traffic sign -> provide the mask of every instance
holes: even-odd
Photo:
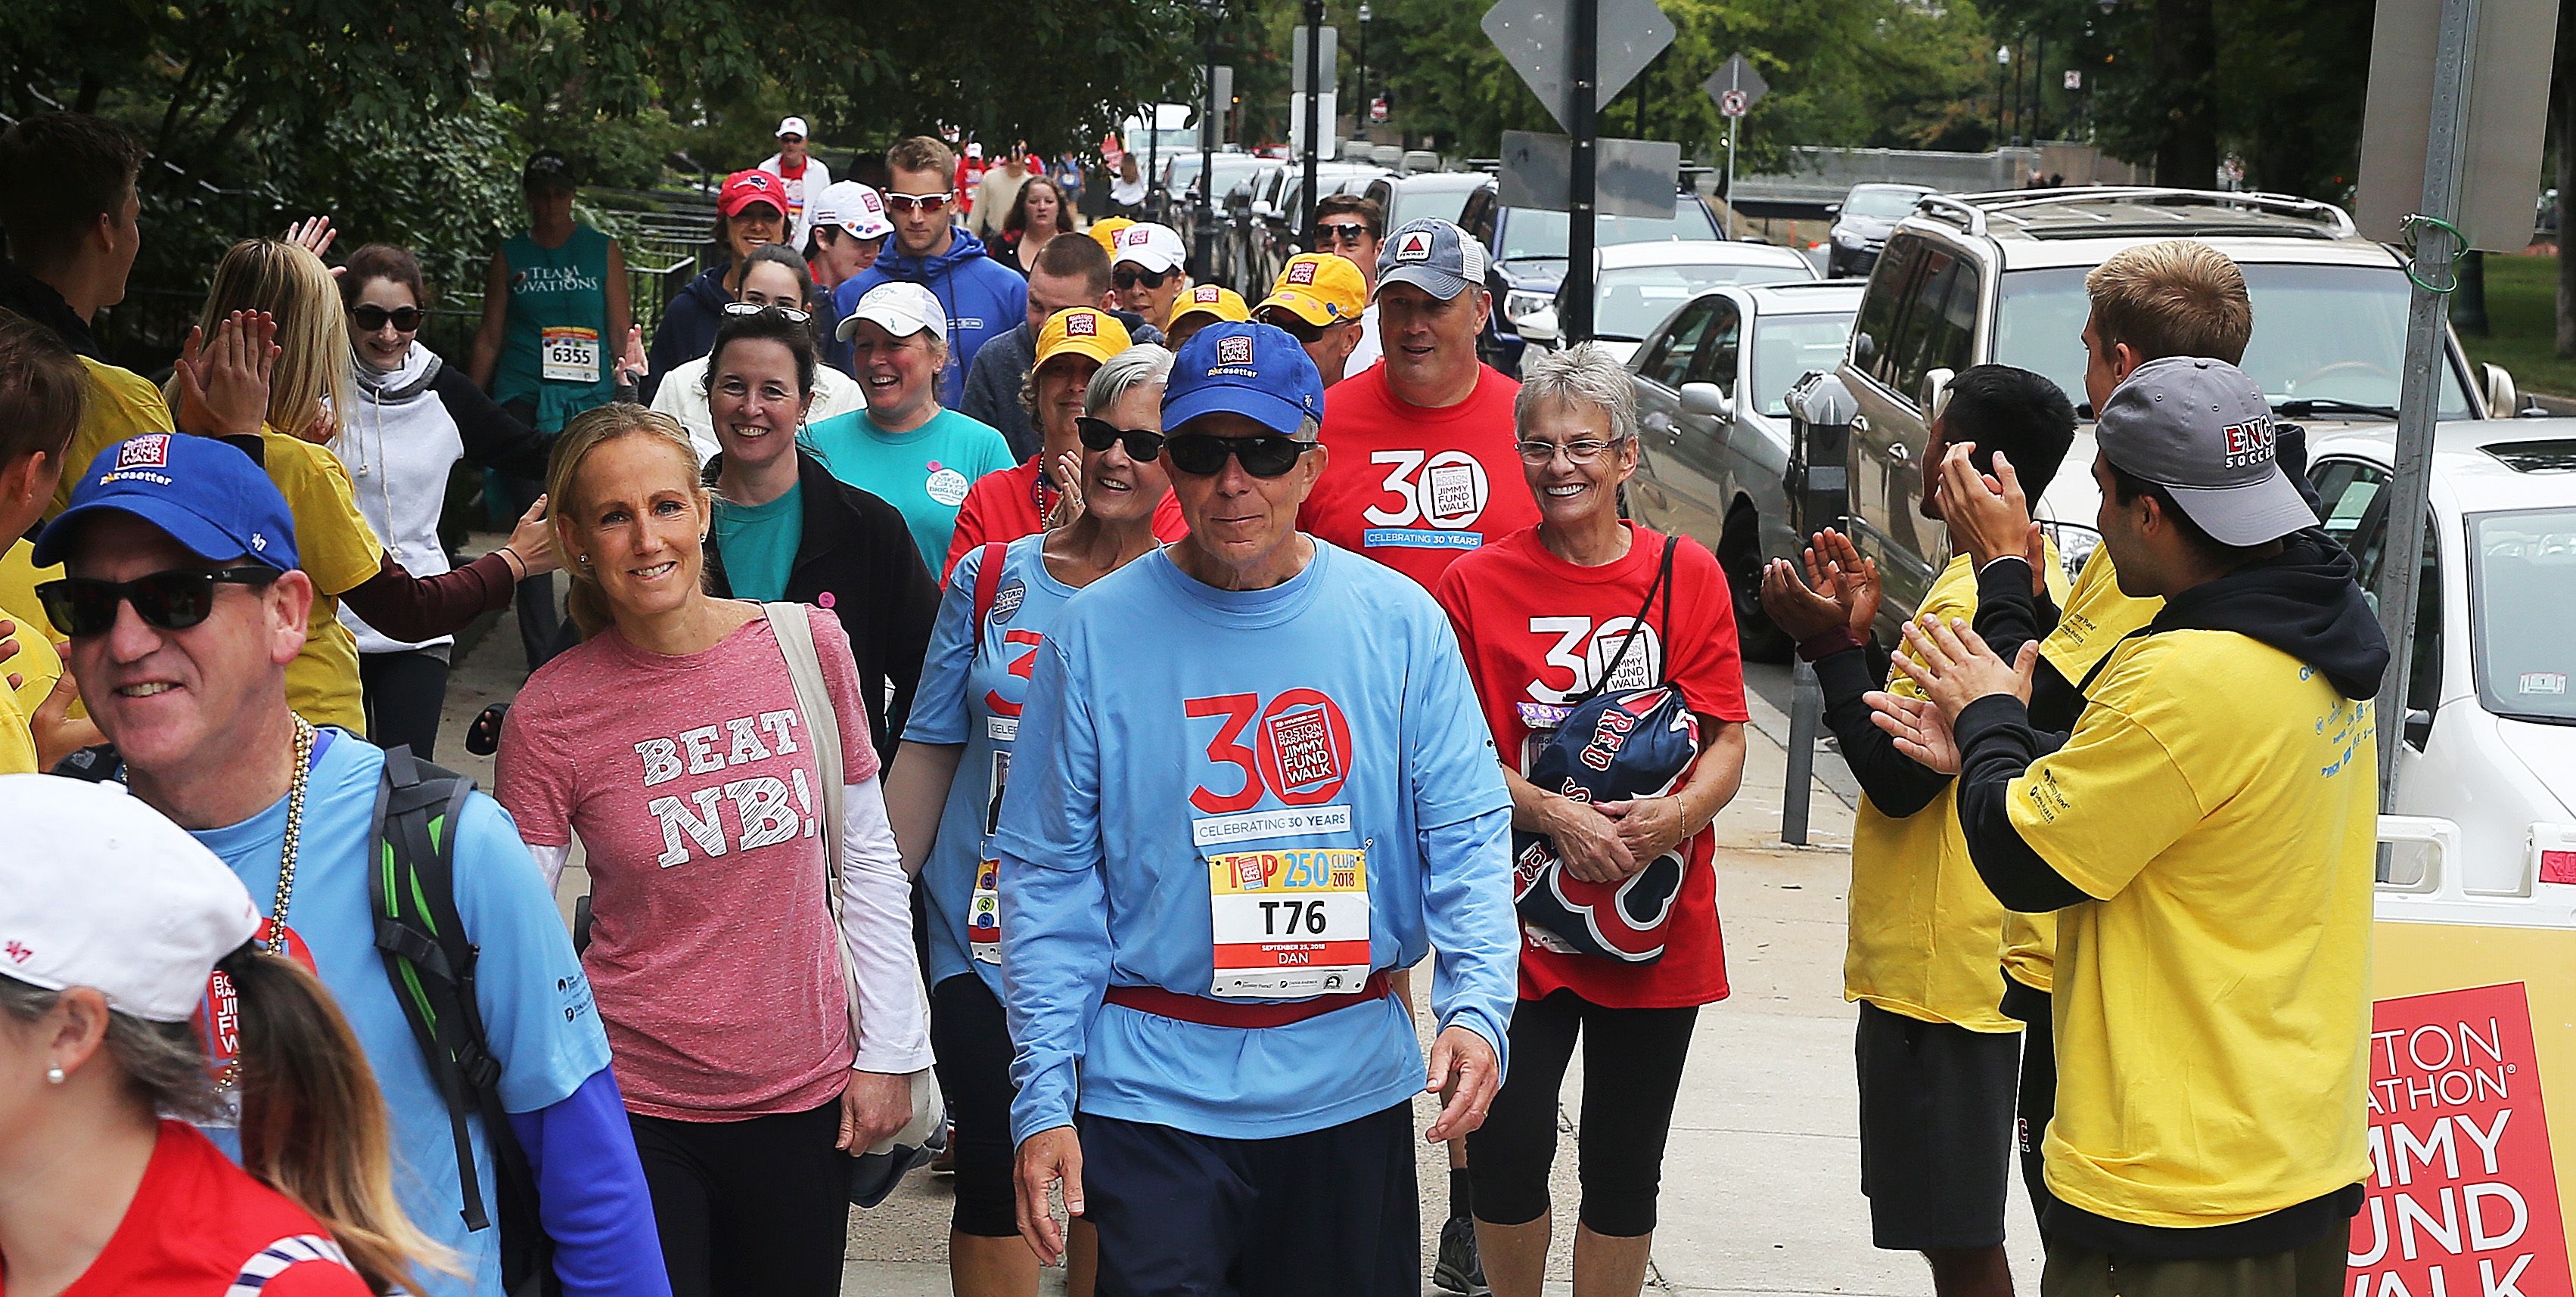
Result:
[[[1567,79],[1572,24],[1570,0],[1498,0],[1480,22],[1483,31],[1561,126],[1571,130],[1571,97]],[[1675,39],[1675,27],[1653,0],[1599,0],[1595,106],[1608,103]]]
[[[1338,28],[1326,24],[1320,31],[1320,63],[1316,81],[1329,86],[1338,79]],[[1301,90],[1308,82],[1306,63],[1308,43],[1308,29],[1301,23],[1292,30],[1292,64],[1290,84],[1292,90]]]
[[[1369,107],[1369,116],[1373,123],[1386,123],[1390,116],[1390,106],[1386,97],[1382,95],[1373,99]]]
[[[1672,221],[1677,207],[1676,177],[1682,163],[1678,143],[1601,137],[1596,140],[1596,216],[1627,217]],[[1498,200],[1503,206],[1559,211],[1569,210],[1573,142],[1562,134],[1502,131]]]
[[[1705,92],[1718,103],[1722,114],[1729,117],[1741,117],[1767,94],[1767,83],[1744,55],[1738,51],[1702,84]]]
[[[2083,74],[2081,70],[2070,69],[2063,72],[2063,88],[2068,91],[2080,91],[2083,87]]]

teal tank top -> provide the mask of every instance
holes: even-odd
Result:
[[[527,399],[536,405],[536,430],[554,434],[574,415],[615,399],[611,367],[622,340],[608,337],[606,288],[611,240],[595,228],[579,224],[561,248],[544,249],[523,231],[503,244],[509,296],[504,338],[491,394],[496,403]]]

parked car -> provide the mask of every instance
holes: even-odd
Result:
[[[1383,178],[1369,183],[1363,195],[1379,203],[1384,215],[1384,229],[1390,232],[1416,219],[1435,218],[1457,221],[1469,197],[1492,181],[1489,175],[1479,172],[1424,172]]]
[[[2051,528],[2070,573],[2090,554],[2098,495],[2087,471],[2094,454],[2080,334],[2090,310],[2083,277],[2113,252],[2162,238],[2204,239],[2243,268],[2256,326],[2242,362],[2282,414],[2319,437],[2358,424],[2394,422],[2410,290],[2399,253],[2360,236],[2341,208],[2279,195],[2138,188],[1927,195],[1894,234],[1867,284],[1840,375],[1860,408],[1849,442],[1849,512],[1857,545],[1877,562],[1887,590],[1880,631],[1890,645],[1949,557],[1946,528],[1917,514],[1929,421],[1954,373],[1976,363],[2003,362],[2044,374],[2077,400],[2081,423],[2066,464],[2033,510]],[[2492,365],[2475,371],[2452,339],[2446,343],[2437,411],[2443,421],[2513,413],[2520,405],[2510,376]]]
[[[1706,290],[1723,286],[1812,281],[1818,278],[1810,260],[1799,250],[1749,242],[1687,241],[1619,245],[1596,252],[1594,339],[1625,362],[1654,328]],[[1532,358],[1558,348],[1564,292],[1563,285],[1547,307],[1522,315],[1518,330],[1525,343],[1521,362],[1524,373]]]
[[[1804,373],[1832,367],[1842,356],[1863,289],[1858,283],[1809,280],[1703,291],[1654,329],[1630,360],[1639,413],[1640,461],[1627,489],[1630,517],[1668,533],[1689,535],[1709,546],[1728,575],[1741,649],[1752,660],[1785,661],[1793,645],[1773,627],[1758,603],[1758,573],[1766,556],[1795,553],[1799,540],[1790,524],[1784,478],[1792,454],[1786,392]]]
[[[1934,191],[1925,186],[1893,183],[1866,183],[1853,186],[1842,201],[1830,207],[1834,219],[1828,234],[1825,274],[1827,278],[1867,277],[1897,223],[1913,211],[1921,196]]]
[[[1290,257],[1308,249],[1309,241],[1305,226],[1310,214],[1305,196],[1303,163],[1291,160],[1264,192],[1255,194],[1250,208],[1258,227],[1246,227],[1252,244],[1241,258],[1243,281],[1233,285],[1253,303],[1263,298]],[[1323,195],[1364,192],[1371,183],[1394,174],[1386,168],[1370,163],[1324,162],[1317,165],[1317,191]]]
[[[1564,273],[1569,244],[1569,215],[1562,211],[1502,206],[1497,185],[1492,179],[1468,197],[1456,222],[1484,243],[1491,256],[1487,277],[1495,308],[1479,348],[1488,364],[1507,373],[1517,372],[1523,343],[1516,325],[1522,315],[1546,308],[1552,301]],[[1723,239],[1723,231],[1708,205],[1695,192],[1677,187],[1670,216],[1640,217],[1595,216],[1595,247],[1606,248],[1635,243]]]

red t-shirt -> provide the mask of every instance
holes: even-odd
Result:
[[[1499,753],[1525,775],[1539,744],[1531,741],[1534,720],[1545,726],[1568,698],[1589,688],[1617,653],[1658,575],[1666,539],[1630,522],[1633,540],[1625,558],[1597,567],[1579,567],[1548,552],[1531,526],[1456,560],[1437,584],[1436,597],[1451,618]],[[1716,894],[1713,829],[1685,843],[1683,884],[1670,922],[1665,956],[1648,966],[1544,949],[1524,937],[1520,997],[1538,999],[1562,987],[1606,1008],[1693,1007],[1728,995]],[[1616,677],[1625,688],[1661,681],[1678,687],[1691,711],[1728,722],[1748,719],[1731,600],[1724,574],[1707,548],[1684,539],[1675,555],[1668,639],[1665,600],[1660,594],[1646,617],[1645,637],[1629,652]]]
[[[1376,366],[1328,388],[1320,438],[1330,449],[1330,463],[1299,512],[1300,530],[1403,572],[1429,590],[1455,559],[1540,519],[1524,480],[1515,445],[1513,406],[1519,384],[1481,365],[1475,389],[1464,402],[1435,409],[1403,403],[1388,390],[1383,366]]]
[[[220,1297],[229,1292],[258,1292],[264,1297],[371,1297],[371,1292],[315,1217],[228,1160],[205,1136],[183,1122],[163,1120],[145,1174],[105,1248],[62,1297]]]
[[[963,554],[983,544],[1013,540],[1042,531],[1044,516],[1054,508],[1060,493],[1043,478],[1040,469],[1042,453],[1017,466],[985,474],[971,488],[960,505],[940,578],[943,584]],[[1151,529],[1158,540],[1168,542],[1181,538],[1189,531],[1175,498],[1168,490],[1157,506]]]

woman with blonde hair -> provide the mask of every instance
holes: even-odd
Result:
[[[718,599],[705,591],[705,544],[715,517],[693,445],[676,420],[638,406],[614,403],[578,415],[563,432],[549,470],[555,540],[573,581],[567,606],[586,639],[533,674],[508,714],[497,760],[497,793],[550,878],[580,837],[594,889],[593,938],[584,955],[641,1157],[675,1297],[722,1291],[821,1297],[839,1292],[854,1158],[910,1120],[912,1075],[931,1063],[911,930],[910,891],[884,810],[859,677],[841,621],[827,608]]]
[[[454,1264],[402,1214],[395,1197],[386,1108],[357,1040],[312,971],[252,940],[261,921],[241,881],[205,847],[136,798],[97,785],[42,775],[0,776],[0,836],[16,845],[0,856],[0,933],[8,934],[12,961],[0,964],[0,1265],[12,1293],[208,1297],[254,1290],[273,1297],[350,1297],[417,1289],[417,1268]],[[239,1125],[239,1167],[188,1120]]]
[[[317,254],[290,240],[248,239],[235,244],[218,266],[197,335],[212,342],[183,356],[171,390],[183,431],[200,425],[197,408],[217,371],[237,377],[233,389],[264,394],[266,412],[257,436],[224,438],[257,461],[286,498],[295,520],[297,548],[317,591],[311,633],[287,675],[289,705],[308,722],[367,734],[356,639],[336,614],[342,604],[390,640],[417,643],[459,631],[484,612],[507,607],[518,579],[555,569],[541,500],[523,516],[506,544],[460,569],[427,578],[415,577],[391,554],[356,505],[351,478],[340,459],[311,436],[348,408],[350,346],[339,288]],[[75,444],[67,458],[66,487],[105,446]]]

